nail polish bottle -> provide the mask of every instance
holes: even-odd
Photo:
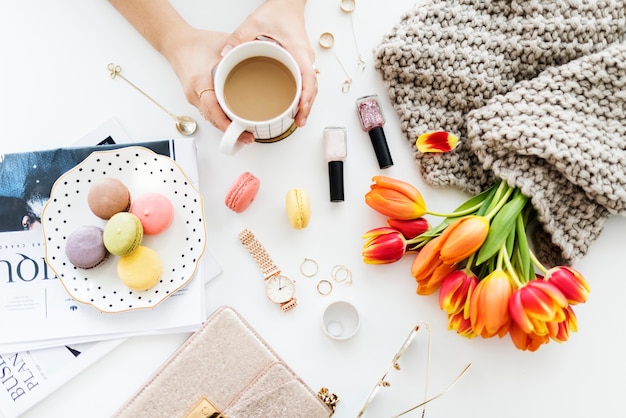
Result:
[[[388,146],[383,128],[385,120],[377,95],[369,95],[358,98],[356,101],[357,111],[362,129],[369,134],[376,156],[380,168],[383,169],[392,166],[393,162]]]
[[[330,202],[340,202],[344,201],[344,186],[343,163],[347,155],[347,140],[346,129],[342,127],[326,127],[324,130],[324,147],[325,155],[328,165],[330,192]]]

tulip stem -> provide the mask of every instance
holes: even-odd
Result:
[[[482,205],[482,202],[481,202],[471,207],[460,211],[449,213],[444,213],[431,211],[427,211],[424,213],[432,216],[447,218],[453,218],[470,215],[477,211]]]
[[[546,274],[548,270],[547,269],[536,257],[532,250],[529,249],[529,251],[530,257],[533,263],[544,275]]]
[[[506,247],[506,243],[501,247],[498,259],[498,268],[501,268],[503,262],[507,269],[509,275],[516,285],[517,288],[522,287],[522,284],[519,277],[516,272],[512,264],[508,253]]]
[[[495,196],[492,202],[492,206],[495,201],[495,206],[488,208],[487,214],[484,216],[488,219],[491,220],[506,203],[511,195],[513,193],[514,189],[508,186],[506,182],[502,181],[498,188]],[[506,188],[504,192],[501,189]]]
[[[471,269],[472,269],[476,253],[476,252],[472,254],[471,254],[468,259],[465,267],[465,271],[469,274],[473,274]]]

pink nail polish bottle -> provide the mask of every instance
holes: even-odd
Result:
[[[357,111],[362,129],[369,134],[379,166],[382,169],[393,166],[393,161],[388,146],[383,128],[385,120],[377,95],[368,95],[358,98],[356,101]]]

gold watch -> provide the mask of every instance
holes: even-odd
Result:
[[[296,306],[297,302],[294,296],[295,292],[295,281],[289,277],[281,273],[280,269],[276,266],[264,248],[249,229],[246,229],[238,235],[239,239],[243,245],[249,252],[263,273],[265,281],[265,291],[268,298],[273,302],[278,304],[283,311],[287,312]]]

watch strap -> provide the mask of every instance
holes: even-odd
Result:
[[[280,273],[280,269],[275,264],[265,249],[260,243],[249,229],[245,229],[238,235],[239,239],[243,245],[249,252],[263,273],[265,279]]]
[[[290,300],[281,304],[280,303],[280,308],[285,312],[286,312],[292,309],[297,306],[297,301],[295,298],[291,298]]]

